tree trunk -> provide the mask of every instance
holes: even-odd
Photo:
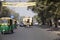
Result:
[[[42,25],[45,25],[45,23],[43,19],[42,21]]]
[[[47,20],[43,17],[41,17],[42,25],[45,25],[45,20]]]
[[[54,21],[55,27],[56,28],[58,28],[57,23],[57,14],[54,20],[55,22]]]
[[[40,11],[42,12],[38,13],[38,17],[39,15],[41,17],[42,25],[45,25],[46,19],[44,16],[44,11]]]
[[[58,28],[57,25],[56,21],[55,24],[55,28]]]
[[[49,26],[52,26],[52,22],[50,18],[49,22]]]

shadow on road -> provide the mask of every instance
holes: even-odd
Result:
[[[59,36],[60,36],[60,33],[56,34]]]
[[[43,29],[48,29],[45,31],[60,31],[60,28],[57,28],[46,25],[40,25],[39,27]]]
[[[51,28],[46,31],[60,31],[60,28]]]
[[[60,40],[60,38],[55,38],[57,39],[52,39],[55,40]]]
[[[47,29],[51,27],[47,25],[40,25],[39,27],[43,29]]]
[[[1,35],[7,35],[14,34],[14,32],[12,33],[5,33]]]
[[[53,40],[60,40],[60,33],[56,34],[59,36]]]

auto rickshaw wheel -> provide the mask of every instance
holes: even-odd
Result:
[[[11,33],[13,33],[13,30],[11,30]]]
[[[6,34],[3,32],[1,32],[1,34]]]

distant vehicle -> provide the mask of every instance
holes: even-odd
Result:
[[[33,25],[33,21],[32,17],[27,17],[23,18],[23,23],[25,26],[29,26]]]
[[[38,25],[38,22],[36,22],[32,25]]]
[[[21,26],[19,27],[23,27],[24,25],[22,21],[19,25]]]

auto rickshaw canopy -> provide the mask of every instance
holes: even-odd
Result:
[[[5,20],[13,19],[8,17],[7,17],[4,17],[0,18],[2,20],[7,19]]]

